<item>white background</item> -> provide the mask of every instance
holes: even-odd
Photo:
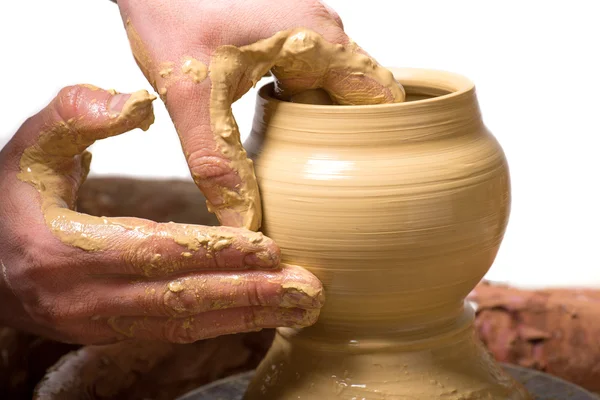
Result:
[[[505,240],[488,278],[525,286],[600,285],[599,237],[600,217],[599,175],[600,113],[600,22],[597,1],[440,1],[328,0],[329,4],[339,12],[351,37],[384,65],[444,69],[464,74],[476,82],[485,122],[504,147],[511,167],[513,190],[512,214]],[[61,87],[76,83],[92,83],[101,87],[127,91],[151,89],[134,63],[116,6],[107,0],[13,0],[0,2],[0,76],[2,80],[0,102],[0,147],[6,143],[23,120],[45,105]],[[155,102],[157,121],[148,133],[137,131],[94,145],[92,173],[161,177],[189,177],[175,132],[161,102]],[[243,134],[248,132],[254,108],[254,90],[233,106]]]

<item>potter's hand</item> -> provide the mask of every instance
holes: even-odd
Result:
[[[109,218],[93,217],[73,210],[78,189],[88,172],[90,156],[85,149],[96,140],[137,128],[147,129],[153,121],[152,97],[145,90],[131,95],[113,93],[89,86],[77,86],[64,89],[43,111],[26,121],[0,154],[0,267],[0,323],[60,340],[81,343],[104,343],[132,337],[180,342],[188,342],[224,334],[278,326],[304,326],[315,322],[322,300],[321,285],[313,275],[296,266],[279,268],[279,250],[269,238],[242,228],[214,227],[168,223],[162,224],[138,218]]]
[[[404,101],[404,92],[390,72],[380,66],[348,38],[336,13],[317,0],[256,0],[250,1],[228,0],[172,0],[168,2],[150,2],[143,0],[118,0],[119,5],[135,59],[149,81],[165,102],[179,135],[194,180],[206,197],[208,205],[224,225],[245,227],[254,231],[260,226],[261,214],[259,195],[251,161],[247,159],[231,109],[231,104],[246,92],[270,69],[276,78],[276,89],[281,98],[291,98],[308,89],[324,88],[338,104],[368,104]]]

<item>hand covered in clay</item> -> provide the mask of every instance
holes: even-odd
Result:
[[[183,343],[230,333],[280,326],[306,326],[315,322],[323,300],[321,284],[314,276],[299,267],[279,266],[279,250],[273,242],[261,234],[241,228],[159,223],[137,218],[120,217],[112,218],[95,217],[74,211],[78,189],[88,173],[91,156],[85,149],[96,140],[117,135],[136,128],[147,129],[154,120],[152,105],[154,97],[144,90],[130,95],[83,85],[63,89],[47,107],[26,121],[0,153],[0,268],[0,323],[58,340],[86,344],[107,343],[129,338],[147,339]]]
[[[214,211],[222,224],[258,230],[261,219],[260,200],[252,163],[241,145],[239,132],[230,105],[249,90],[262,76],[271,71],[276,80],[276,95],[282,99],[304,102],[305,93],[319,93],[315,89],[323,88],[327,97],[340,104],[371,104],[404,101],[404,91],[391,74],[349,39],[337,14],[318,0],[218,0],[171,0],[167,2],[151,2],[144,0],[119,0],[118,2],[135,59],[146,77],[165,102],[177,130],[194,180],[206,197],[209,209]]]

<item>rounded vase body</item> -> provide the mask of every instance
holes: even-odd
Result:
[[[245,146],[254,157],[264,210],[263,229],[282,249],[282,262],[306,267],[325,284],[326,302],[316,325],[303,330],[279,329],[271,350],[261,364],[245,398],[253,399],[527,399],[527,394],[498,367],[475,336],[472,326],[473,311],[464,299],[491,267],[505,232],[510,206],[510,183],[507,163],[500,145],[482,123],[473,84],[466,78],[446,72],[412,69],[392,70],[407,91],[407,103],[370,106],[322,106],[282,102],[271,97],[272,84],[260,89],[253,131]]]

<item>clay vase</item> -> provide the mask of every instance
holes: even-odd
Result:
[[[254,159],[264,208],[263,231],[281,246],[283,262],[303,266],[320,278],[326,290],[326,302],[317,324],[307,329],[279,329],[273,344],[245,394],[245,399],[391,400],[402,399],[529,399],[528,393],[501,369],[476,337],[473,327],[474,309],[464,300],[492,265],[505,231],[510,209],[510,183],[507,163],[501,146],[483,124],[473,83],[461,76],[445,72],[415,69],[392,69],[397,79],[404,85],[409,99],[406,103],[368,106],[330,106],[283,102],[272,98],[273,84],[260,88],[255,119],[246,147]]]

